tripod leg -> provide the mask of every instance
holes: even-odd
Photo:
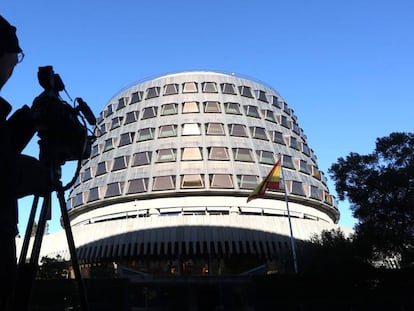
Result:
[[[85,285],[82,278],[80,271],[79,264],[76,252],[76,248],[74,242],[73,236],[70,224],[69,217],[67,213],[64,197],[64,190],[60,187],[57,191],[57,195],[61,211],[64,227],[66,234],[68,244],[71,257],[72,265],[78,285],[78,288],[80,293],[81,305],[81,310],[85,311],[89,310]]]
[[[30,214],[27,226],[23,243],[19,259],[19,265],[21,265],[25,264],[27,256],[30,239],[32,233],[35,216],[39,199],[39,196],[35,196],[32,204],[32,208]]]

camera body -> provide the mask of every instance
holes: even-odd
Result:
[[[94,121],[93,115],[89,108],[83,101],[78,107],[73,107],[59,97],[59,92],[65,89],[64,85],[59,75],[54,72],[52,66],[39,67],[38,76],[39,84],[44,88],[43,92],[35,98],[31,107],[33,120],[40,139],[39,143],[40,147],[40,160],[45,159],[46,161],[61,165],[67,161],[87,159],[90,156],[91,146],[96,137],[88,135],[88,129],[85,122],[81,123],[80,119],[84,120],[81,112],[88,114],[88,120]]]

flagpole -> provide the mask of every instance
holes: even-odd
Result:
[[[288,220],[290,232],[290,237],[292,253],[293,258],[294,268],[295,273],[298,273],[298,267],[297,263],[296,250],[293,234],[291,219],[287,193],[287,188],[283,173],[283,169],[281,165],[280,168],[281,176],[281,180],[283,180],[284,187],[285,189],[284,190],[286,206],[288,216]]]

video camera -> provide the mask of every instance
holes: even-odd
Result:
[[[44,159],[48,162],[59,165],[63,165],[67,161],[87,159],[90,155],[91,151],[91,145],[95,139],[95,135],[89,135],[87,126],[85,120],[92,126],[96,125],[96,120],[89,106],[80,98],[75,98],[74,104],[77,103],[73,107],[60,97],[59,92],[65,90],[64,83],[58,74],[54,73],[52,66],[39,67],[38,74],[38,78],[39,84],[45,89],[42,93],[34,99],[31,109],[36,130],[40,139],[39,143],[40,147],[40,160]]]

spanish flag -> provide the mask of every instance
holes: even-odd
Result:
[[[264,197],[265,193],[267,189],[274,190],[279,190],[280,188],[281,176],[281,163],[280,158],[274,165],[272,169],[266,177],[252,192],[248,197],[247,199],[247,203],[252,200],[258,198]]]

